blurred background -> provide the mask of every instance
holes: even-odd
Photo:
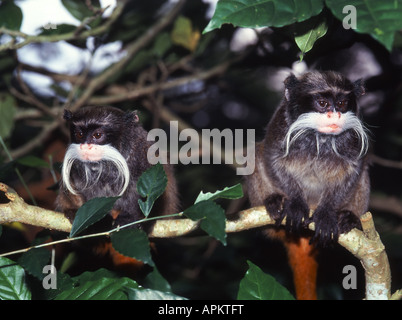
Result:
[[[125,110],[138,110],[141,122],[146,129],[162,128],[169,132],[169,121],[178,121],[180,128],[207,129],[255,129],[257,141],[262,139],[265,127],[282,97],[284,79],[291,72],[297,73],[314,69],[340,71],[352,80],[364,78],[368,92],[360,101],[364,122],[371,132],[371,170],[372,192],[370,209],[390,260],[393,290],[402,287],[402,90],[402,36],[398,34],[391,52],[370,36],[343,29],[341,22],[326,12],[329,23],[327,32],[300,61],[292,27],[251,29],[237,28],[229,25],[205,34],[201,33],[213,15],[216,0],[192,0],[184,3],[166,0],[128,1],[21,1],[2,1],[0,6],[0,135],[3,141],[0,150],[0,180],[16,189],[28,202],[52,209],[56,193],[54,188],[68,139],[68,134],[61,117],[64,108],[76,109],[83,105],[112,105]],[[292,277],[282,245],[265,237],[259,229],[228,235],[227,247],[207,236],[155,240],[157,267],[171,285],[174,293],[192,299],[234,299],[247,267],[246,261],[251,260],[293,292]],[[364,273],[359,261],[343,248],[336,246],[319,253],[319,298],[334,299],[360,299],[364,297]],[[191,205],[200,191],[212,192],[243,181],[233,167],[223,164],[178,165],[176,170],[183,209]],[[0,252],[23,248],[36,236],[37,228],[6,226],[0,239]],[[357,290],[343,290],[342,284],[344,265],[356,265],[359,277]],[[247,198],[220,202],[229,215],[249,207]],[[31,195],[23,187],[19,174],[28,185]]]

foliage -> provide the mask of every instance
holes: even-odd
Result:
[[[362,0],[347,0],[343,1],[333,0],[312,0],[306,1],[288,0],[284,1],[278,0],[253,0],[239,1],[234,3],[230,0],[219,0],[214,16],[203,32],[208,32],[220,27],[223,23],[230,23],[235,26],[252,28],[269,27],[282,27],[291,23],[300,22],[310,19],[322,12],[325,6],[331,10],[335,17],[342,21],[348,12],[345,8],[352,6],[356,9],[357,19],[357,26],[356,31],[369,34],[379,41],[389,50],[391,51],[395,35],[402,27],[402,22],[400,18],[402,11],[402,1],[375,1],[369,2]],[[326,23],[322,22],[318,28],[312,28],[304,35],[305,41],[301,41],[300,37],[296,37],[299,48],[305,53],[311,49],[314,42],[321,36],[323,36],[326,30]],[[304,48],[306,42],[313,42],[310,46]]]
[[[84,300],[101,299],[119,300],[126,299],[165,299],[169,297],[179,298],[169,292],[171,287],[166,287],[166,283],[157,270],[153,261],[147,235],[143,230],[135,229],[124,229],[126,224],[106,233],[111,235],[111,241],[114,249],[126,256],[143,262],[154,268],[155,273],[151,274],[153,286],[166,289],[168,293],[149,289],[143,292],[144,288],[140,287],[135,281],[128,278],[118,278],[112,273],[101,269],[94,273],[84,273],[80,276],[72,279],[64,276],[63,283],[67,281],[71,284],[68,289],[63,285],[64,290],[55,295],[54,299]],[[49,262],[50,253],[43,248],[28,250],[19,260],[19,265],[8,259],[0,257],[1,268],[0,289],[0,299],[19,299],[23,300],[30,299],[32,295],[25,277],[25,271],[31,274],[38,280],[45,281],[45,277],[41,268]],[[201,227],[212,236],[224,242],[225,232],[225,221],[223,209],[212,201],[221,198],[237,199],[243,196],[241,186],[238,185],[224,190],[206,194],[201,193],[194,205],[184,211],[184,214],[192,219],[201,220]],[[110,211],[118,197],[96,198],[87,202],[78,210],[72,226],[70,237],[72,238],[86,229],[90,226],[104,217]],[[152,167],[144,172],[140,177],[140,181],[153,181],[149,184],[143,183],[140,187],[145,195],[152,194],[153,189],[161,190],[155,200],[161,195],[166,187],[165,174],[163,168],[160,164]],[[154,202],[152,202],[150,211]]]
[[[240,300],[292,300],[293,298],[287,289],[282,286],[271,276],[263,273],[261,269],[249,261],[248,262],[249,268],[245,276],[240,283],[239,291],[237,298]]]
[[[79,208],[77,212],[71,228],[70,237],[74,237],[91,225],[103,218],[107,214],[108,214],[113,207],[118,197],[113,197],[111,198],[95,198],[88,201],[83,206]]]
[[[299,55],[310,66],[338,68],[341,60],[343,70],[352,69],[346,62],[354,57],[353,44],[364,44],[383,72],[368,79],[368,92],[381,92],[385,96],[365,116],[375,135],[374,154],[399,161],[402,152],[400,70],[401,29],[402,1],[263,0],[219,1],[212,19],[204,17],[208,7],[201,1],[181,1],[172,8],[166,0],[120,1],[108,17],[97,1],[62,0],[62,4],[69,13],[79,21],[77,25],[63,23],[49,29],[46,19],[34,35],[21,32],[23,14],[18,1],[1,1],[0,8],[0,138],[4,152],[0,153],[0,180],[19,186],[21,177],[43,205],[52,208],[55,191],[45,191],[54,184],[59,162],[55,149],[45,149],[67,138],[59,118],[64,108],[77,109],[85,104],[109,104],[125,109],[139,108],[141,120],[145,128],[164,127],[171,121],[179,121],[182,128],[256,128],[259,138],[280,97],[268,84],[279,81],[271,75],[289,71]],[[32,249],[14,260],[0,257],[0,299],[179,299],[185,298],[292,299],[291,295],[279,283],[291,289],[291,277],[282,248],[254,231],[229,236],[223,231],[233,200],[243,197],[240,179],[229,165],[178,165],[176,169],[185,216],[199,222],[202,231],[192,237],[175,241],[169,239],[155,240],[157,255],[144,231],[133,228],[118,228],[107,234],[116,250],[122,254],[143,261],[150,272],[142,278],[132,279],[102,268],[57,273],[57,289],[44,290],[41,283],[52,275],[43,273],[43,266],[50,263],[50,253],[45,249]],[[344,292],[340,287],[342,274],[332,270],[355,261],[335,248],[322,253],[320,263],[322,298],[361,298],[361,292]],[[383,204],[402,199],[401,172],[393,167],[375,164],[372,172],[374,200],[384,199]],[[387,243],[387,252],[396,261],[393,272],[400,272],[400,215],[394,214],[398,205],[380,207],[377,221]],[[166,187],[166,176],[160,164],[145,173],[138,182],[138,190],[142,198],[139,203],[147,222],[153,221],[149,214],[156,200]],[[87,236],[88,228],[105,219],[116,198],[101,198],[86,203],[77,214],[70,237]],[[16,231],[13,226],[0,226],[0,251],[5,252],[30,245],[24,236],[28,231]],[[42,62],[48,61],[60,65],[64,58],[62,51],[73,48],[89,58],[78,68],[51,68]],[[237,27],[255,28],[256,40],[237,51],[230,48],[236,37]],[[344,30],[342,23],[349,13],[343,11],[347,5],[356,7],[356,30]],[[23,59],[24,55],[39,56],[41,63],[35,64]],[[104,50],[113,45],[121,46],[116,54]],[[46,78],[50,84],[45,88],[39,84],[38,78]],[[39,234],[36,241],[47,242],[50,236]],[[69,265],[72,254],[56,265]],[[110,59],[108,64],[102,64],[99,56]],[[28,75],[39,76],[30,82]],[[273,275],[279,282],[261,270]]]
[[[137,185],[137,190],[141,197],[146,197],[146,201],[139,199],[138,203],[142,212],[143,212],[146,218],[149,214],[156,199],[160,197],[164,191],[167,185],[167,178],[165,173],[161,164],[157,164],[157,165],[147,170],[147,174],[142,175],[139,179]]]

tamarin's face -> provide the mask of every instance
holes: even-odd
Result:
[[[340,74],[332,72],[311,72],[304,75],[298,79],[293,75],[289,76],[285,81],[285,98],[287,101],[287,110],[289,118],[291,124],[286,138],[288,150],[290,144],[308,130],[314,130],[319,134],[336,136],[348,130],[354,130],[361,140],[362,148],[361,153],[363,153],[367,146],[367,139],[366,134],[361,122],[358,117],[357,98],[364,94],[363,82],[359,80],[353,83]]]
[[[120,130],[124,127],[124,113],[119,110],[112,109],[113,112],[106,112],[105,108],[93,107],[86,107],[73,114],[69,111],[65,110],[64,117],[70,124],[71,143],[74,144],[79,145],[79,149],[77,149],[78,155],[82,161],[100,161],[103,157],[103,153],[107,146],[111,146],[118,148],[120,134]]]
[[[66,153],[62,169],[62,179],[66,187],[71,193],[77,194],[71,183],[71,172],[73,165],[84,169],[85,175],[81,178],[86,180],[85,186],[96,184],[103,171],[102,161],[112,163],[117,170],[117,180],[121,181],[120,195],[124,192],[128,185],[130,175],[126,160],[119,150],[122,131],[130,124],[131,119],[133,124],[138,121],[137,116],[132,114],[126,114],[122,111],[114,108],[98,107],[86,107],[74,113],[66,110],[64,114],[64,119],[68,121],[70,125],[71,143]]]

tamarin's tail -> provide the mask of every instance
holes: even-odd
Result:
[[[284,242],[288,255],[288,260],[292,270],[293,274],[296,297],[299,300],[317,300],[316,285],[317,271],[318,265],[316,258],[317,253],[315,247],[309,244],[310,239],[306,237],[301,237],[296,239],[286,240]]]
[[[126,275],[131,277],[135,277],[139,271],[144,267],[144,263],[140,261],[133,258],[128,257],[121,254],[114,249],[110,241],[103,241],[96,246],[93,250],[96,255],[102,256],[110,260],[114,270],[121,272]]]

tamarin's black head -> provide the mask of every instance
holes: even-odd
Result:
[[[117,148],[119,140],[125,129],[134,127],[138,122],[138,117],[135,111],[126,113],[119,109],[113,107],[103,106],[89,106],[82,108],[76,112],[72,113],[71,111],[67,110],[64,111],[64,118],[68,123],[70,127],[71,142],[81,144],[85,143],[90,144],[97,144],[99,145],[110,144]]]
[[[313,71],[305,74],[298,78],[292,74],[285,81],[285,99],[284,101],[289,129],[285,138],[285,156],[288,154],[290,145],[297,139],[307,132],[314,130],[317,142],[317,149],[319,148],[320,138],[331,137],[332,144],[337,155],[336,145],[334,138],[348,131],[354,131],[360,142],[360,156],[366,152],[368,143],[368,139],[365,130],[358,116],[359,112],[358,110],[357,99],[366,92],[365,91],[362,79],[352,82],[342,75],[332,71],[323,72]]]
[[[364,85],[362,80],[358,80],[354,83],[350,81],[340,73],[329,71],[323,72],[313,71],[305,74],[297,79],[292,73],[285,81],[285,97],[291,107],[289,111],[291,116],[295,117],[293,121],[302,113],[311,112],[326,113],[330,112],[339,113],[345,113],[348,111],[358,114],[357,101],[355,100],[365,93]]]
[[[124,156],[127,152],[127,146],[133,138],[131,134],[138,125],[138,115],[134,112],[130,112],[126,113],[119,109],[111,107],[95,106],[81,108],[76,112],[65,110],[64,115],[64,119],[70,124],[71,143],[67,151],[63,162],[62,173],[62,180],[67,189],[72,193],[76,194],[76,187],[81,192],[91,186],[95,186],[104,172],[105,168],[112,165],[114,169],[109,172],[117,182],[116,187],[119,191],[120,195],[124,193],[129,183],[130,175],[127,160]],[[83,172],[81,179],[82,183],[78,184],[76,180],[71,184],[71,176],[72,170]]]

